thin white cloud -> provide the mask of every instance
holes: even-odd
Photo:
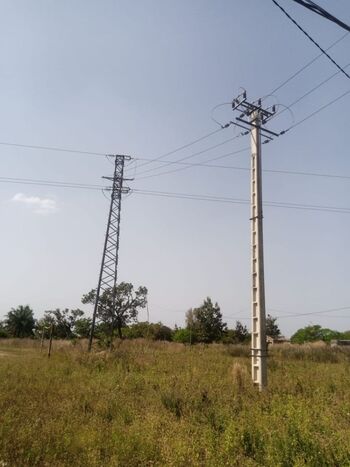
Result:
[[[41,198],[37,196],[28,196],[22,193],[18,193],[13,196],[11,201],[25,204],[31,207],[34,213],[39,214],[48,214],[53,213],[57,211],[57,205],[55,200],[50,198]]]

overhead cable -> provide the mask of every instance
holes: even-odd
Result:
[[[312,88],[300,97],[291,103],[287,106],[283,107],[285,108],[279,112],[276,113],[276,117],[280,115],[290,108],[297,104],[298,103],[318,89],[328,82],[340,73],[340,71],[337,71],[321,82],[317,85]],[[345,69],[349,67],[350,63],[344,67]]]
[[[207,201],[211,202],[235,204],[249,205],[251,200],[247,199],[235,198],[202,194],[185,193],[138,189],[137,189],[132,189],[132,193],[142,195],[191,200],[198,201]],[[74,183],[72,182],[60,182],[48,180],[25,179],[15,178],[10,178],[0,177],[0,183],[7,183],[29,185],[63,188],[68,188],[90,190],[98,191],[108,189],[108,187],[100,185]],[[270,207],[303,210],[328,212],[350,214],[350,208],[336,206],[314,205],[299,203],[294,203],[271,201],[266,201],[263,205]]]
[[[323,8],[315,3],[314,1],[308,0],[293,0],[297,3],[307,8],[313,12],[318,14],[326,19],[327,19],[333,22],[344,29],[350,32],[350,26],[340,20],[334,16],[332,15]]]
[[[348,79],[350,79],[350,75],[328,54],[326,50],[321,47],[310,35],[306,30],[301,27],[297,21],[293,18],[291,16],[276,0],[272,0],[273,3],[287,16],[289,20],[293,22],[298,29],[322,52]]]
[[[322,52],[316,56],[304,65],[274,89],[268,95],[264,96],[263,100],[264,99],[268,96],[273,94],[279,90],[291,81],[297,76],[310,66],[316,61],[323,56],[324,56],[323,52]],[[349,33],[345,33],[338,39],[334,42],[326,49],[324,50],[328,51],[344,39],[349,35]]]
[[[136,177],[137,180],[140,180],[155,177],[169,174],[181,171],[188,169],[197,165],[198,164],[194,163],[189,166],[182,167],[165,171],[160,173],[152,174],[140,177]],[[231,151],[222,155],[211,158],[203,162],[210,162],[218,160],[239,154],[245,152],[249,151],[249,147],[245,147],[235,151]],[[175,162],[182,162],[185,158]],[[195,157],[193,156],[189,156],[188,158],[191,157]]]
[[[225,127],[221,127],[215,130],[196,139],[177,148],[161,155],[152,160],[152,162],[146,162],[142,164],[140,164],[138,168],[142,167],[151,163],[156,162],[168,156],[187,148],[214,135],[223,130],[226,126]]]
[[[332,105],[346,96],[350,94],[350,89],[349,89],[331,101],[324,105],[319,108],[315,111],[305,117],[292,125],[288,128],[287,129],[280,132],[280,136],[295,128],[316,115],[327,108]]]
[[[239,134],[214,145],[181,158],[174,162],[180,162],[191,159],[197,156],[205,153],[224,145],[228,143],[229,142],[233,141],[241,136],[241,134]],[[158,167],[153,167],[145,170],[136,174],[138,179],[140,174],[141,175],[157,170],[161,170],[161,169],[166,167],[173,163],[173,161],[162,161],[162,165]],[[160,158],[153,158],[155,159],[150,159],[149,162],[158,162]],[[139,168],[141,167],[146,164],[141,164],[137,167]]]

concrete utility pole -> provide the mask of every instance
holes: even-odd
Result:
[[[263,231],[262,186],[261,151],[261,147],[262,143],[261,138],[262,135],[267,139],[263,142],[269,142],[272,138],[272,136],[279,136],[262,126],[272,117],[275,112],[274,106],[271,112],[263,109],[261,105],[261,100],[251,103],[247,102],[246,91],[233,100],[232,107],[234,111],[238,111],[239,115],[232,123],[246,131],[243,134],[251,133],[251,242],[252,308],[251,347],[252,380],[254,384],[258,386],[261,392],[267,385],[267,354],[266,331],[265,291],[264,276]]]
[[[259,111],[255,111],[251,116],[251,123],[255,125],[251,131],[251,249],[252,299],[252,317],[251,340],[252,364],[252,377],[254,384],[258,385],[260,390],[267,386],[267,359],[266,326],[265,291],[264,274],[263,233],[262,185],[261,158],[261,140],[260,127],[261,119]]]
[[[124,179],[124,168],[125,160],[130,160],[131,156],[119,155],[115,155],[115,162],[114,177],[102,177],[113,182],[111,190],[111,199],[108,219],[99,277],[93,314],[92,323],[89,339],[88,351],[91,351],[100,298],[101,294],[106,290],[113,289],[113,308],[115,305],[115,296],[117,281],[119,250],[120,219],[122,194],[130,192],[129,188],[123,186],[123,182],[129,179]]]

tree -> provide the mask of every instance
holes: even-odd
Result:
[[[114,288],[109,288],[103,292],[99,299],[97,314],[98,318],[104,323],[108,324],[112,341],[114,330],[117,329],[118,335],[122,339],[122,328],[126,326],[137,318],[138,314],[140,308],[145,308],[147,304],[147,287],[140,286],[136,291],[131,283],[122,282]],[[96,289],[92,289],[90,292],[82,297],[82,303],[87,304],[87,303],[94,304],[96,299]]]
[[[234,331],[234,335],[235,341],[241,343],[247,341],[250,335],[248,330],[247,327],[248,326],[243,325],[240,321],[236,321],[236,325]]]
[[[0,322],[0,338],[5,338],[9,337],[8,333],[6,329],[6,324],[4,322]]]
[[[307,342],[323,341],[328,342],[333,339],[337,339],[341,338],[341,333],[327,328],[323,328],[319,325],[310,325],[312,326],[307,326],[296,331],[291,338],[291,342],[301,344]]]
[[[272,317],[269,313],[266,318],[266,335],[271,337],[274,338],[278,338],[281,334],[280,330],[276,322],[277,320],[277,318]]]
[[[184,340],[184,343],[187,342],[191,345],[197,341],[196,328],[196,319],[192,308],[190,308],[186,313],[186,319],[185,317],[186,325],[186,329],[188,333],[183,332],[179,332],[177,335],[177,339]],[[186,340],[186,336],[188,336],[188,340]],[[182,330],[180,331],[186,331],[184,330],[180,329]]]
[[[90,334],[92,322],[91,318],[80,317],[82,318],[76,319],[74,326],[74,333],[77,337],[84,338],[88,338]]]
[[[39,330],[51,328],[52,323],[54,327],[52,336],[63,339],[70,339],[77,336],[82,337],[87,337],[89,332],[88,330],[86,334],[86,327],[92,321],[86,318],[83,318],[84,314],[83,310],[77,309],[70,310],[66,308],[62,310],[58,308],[59,309],[45,311],[44,317],[39,321],[37,326]],[[84,335],[80,335],[82,331]],[[85,329],[83,329],[84,325]]]
[[[199,308],[194,309],[191,313],[191,317],[193,320],[193,330],[198,341],[208,343],[215,341],[219,341],[222,337],[226,329],[226,324],[222,320],[222,316],[219,305],[217,303],[213,304],[211,299],[208,297]],[[188,318],[186,323],[189,323]]]
[[[33,330],[35,326],[35,321],[33,311],[28,305],[24,306],[18,306],[16,309],[12,308],[10,312],[6,315],[5,324],[6,328],[9,334],[14,337],[29,337],[33,336]]]

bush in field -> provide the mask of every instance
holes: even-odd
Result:
[[[171,341],[173,332],[170,328],[164,325],[160,322],[157,323],[139,322],[124,328],[122,332],[123,336],[130,339],[141,338],[149,339],[154,340],[162,340]]]
[[[160,322],[159,323],[153,324],[151,325],[152,335],[153,340],[171,341],[173,333],[172,329],[164,325]]]
[[[20,337],[20,338],[33,336],[33,332],[35,325],[35,321],[33,311],[28,305],[24,306],[18,306],[15,310],[13,307],[7,315],[5,321],[5,328],[9,336],[14,337]]]
[[[341,338],[341,333],[327,328],[323,328],[319,325],[308,326],[300,329],[291,337],[291,342],[294,343],[301,344],[306,342],[310,342],[321,341],[329,342],[334,339],[338,339]]]
[[[196,336],[194,332],[190,329],[186,328],[179,328],[174,331],[173,337],[173,341],[176,342],[186,344],[192,344],[196,342]]]

